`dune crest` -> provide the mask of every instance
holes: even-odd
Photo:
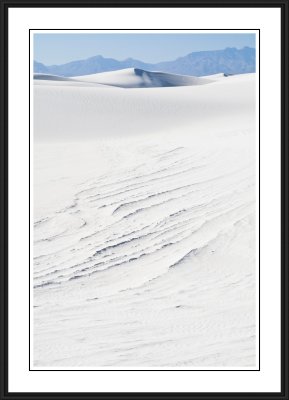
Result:
[[[78,77],[79,80],[84,81],[101,83],[102,84],[125,88],[141,88],[164,87],[189,86],[206,84],[214,82],[213,80],[204,78],[160,72],[161,71],[149,71],[137,68],[130,68],[117,71],[108,72]]]

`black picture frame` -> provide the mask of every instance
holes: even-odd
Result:
[[[289,169],[288,160],[289,156],[288,101],[288,75],[289,65],[288,61],[289,37],[289,5],[288,0],[183,0],[179,2],[172,0],[82,0],[0,0],[1,55],[0,59],[1,69],[1,108],[0,123],[1,130],[0,141],[1,189],[0,193],[1,205],[1,265],[0,308],[1,314],[1,354],[0,399],[20,399],[24,398],[51,399],[114,399],[203,399],[260,399],[289,399],[288,379],[289,373],[289,350],[288,346],[289,330],[288,324],[289,316],[289,302],[288,298],[289,286],[289,279],[288,275],[289,263],[288,245],[289,217],[288,209],[289,199]],[[152,393],[148,392],[124,393],[102,392],[90,393],[73,393],[35,392],[31,393],[9,392],[8,387],[8,367],[9,363],[8,348],[8,282],[9,270],[8,247],[8,234],[9,230],[8,209],[9,205],[8,192],[9,183],[8,176],[8,147],[9,143],[8,108],[9,93],[8,88],[8,10],[15,7],[29,8],[34,7],[63,8],[110,7],[155,7],[162,8],[171,7],[176,8],[191,7],[220,8],[224,7],[235,8],[279,8],[281,12],[281,114],[280,118],[281,126],[281,216],[281,319],[281,391],[272,393],[260,392],[245,393],[237,392],[212,393],[208,392],[176,393]]]

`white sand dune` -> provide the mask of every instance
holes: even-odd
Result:
[[[117,71],[108,72],[76,77],[80,80],[90,82],[95,82],[117,87],[128,88],[140,88],[165,87],[188,86],[207,84],[213,82],[210,79],[188,76],[172,74],[155,71],[146,71],[142,69],[134,68],[130,68]]]
[[[63,86],[84,87],[94,87],[98,86],[105,87],[104,85],[93,82],[91,82],[81,81],[74,78],[69,78],[55,75],[39,73],[35,73],[33,77],[34,81],[34,86],[45,86],[49,85],[50,87],[53,86]]]
[[[41,80],[58,81],[76,81],[73,79],[68,77],[64,77],[50,74],[38,73],[34,73],[33,77],[35,81],[36,80]]]
[[[256,367],[256,271],[255,248],[256,244],[255,215],[256,211],[255,84],[254,74],[224,78],[207,84],[194,84],[190,86],[142,87],[144,77],[125,71],[78,78],[76,85],[55,85],[55,80],[37,80],[34,89],[34,235],[33,259],[34,313],[33,355],[35,367],[141,368]],[[78,86],[79,82],[91,84],[105,83],[109,87],[93,86]],[[170,76],[171,82],[181,82],[180,78]]]
[[[78,84],[71,84],[70,80],[68,87],[62,85],[46,84],[50,81],[36,81],[34,96],[34,117],[35,139],[51,140],[60,139],[87,139],[125,135],[138,135],[142,133],[155,133],[173,131],[194,133],[194,135],[215,134],[216,130],[223,132],[232,130],[232,126],[236,128],[235,121],[238,120],[238,126],[239,130],[255,124],[255,107],[254,100],[255,92],[254,73],[239,79],[235,77],[230,77],[217,82],[204,85],[126,90],[111,87],[107,91],[107,87],[81,86],[85,78],[78,78]],[[89,84],[96,84],[91,77]],[[122,72],[116,73],[117,79]]]
[[[213,80],[207,78],[179,75],[155,71],[147,71],[136,68],[130,68],[117,71],[93,74],[85,76],[78,76],[74,78],[69,78],[50,74],[38,73],[34,73],[34,80],[38,83],[37,81],[47,81],[81,83],[79,82],[85,83],[89,86],[92,84],[97,84],[122,88],[142,88],[165,87],[188,86],[208,84],[213,82]],[[217,79],[220,77],[218,73]]]

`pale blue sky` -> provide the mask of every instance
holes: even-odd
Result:
[[[51,33],[40,34],[38,33],[34,35],[34,60],[46,64],[44,65],[61,64],[76,60],[85,59],[98,55],[119,60],[123,60],[131,57],[145,62],[154,63],[162,61],[169,61],[196,51],[215,50],[223,49],[229,47],[243,48],[244,46],[255,47],[255,35],[243,33],[239,34],[234,34],[230,33],[226,34],[162,34],[149,33],[141,34],[132,33],[124,34],[115,33],[99,34],[86,34],[82,33],[72,34],[57,34]]]

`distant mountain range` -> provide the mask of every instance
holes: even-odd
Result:
[[[34,73],[43,73],[69,77],[85,75],[128,68],[139,68],[154,71],[160,71],[184,75],[201,76],[219,73],[231,74],[235,74],[255,72],[255,48],[245,47],[241,49],[229,48],[221,50],[194,52],[173,61],[162,62],[154,64],[146,63],[130,58],[123,61],[119,61],[111,58],[105,58],[100,55],[83,60],[75,61],[60,65],[55,65],[47,66],[34,60]]]

